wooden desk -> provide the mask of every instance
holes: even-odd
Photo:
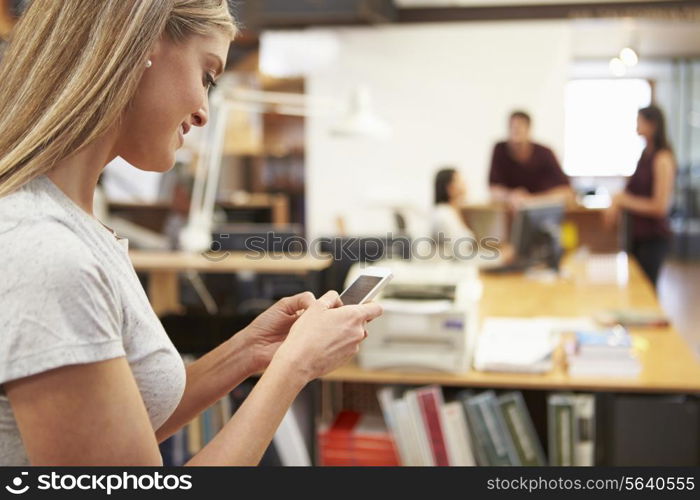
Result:
[[[644,370],[638,378],[591,378],[569,377],[561,349],[555,354],[555,368],[551,373],[540,375],[496,373],[472,371],[460,374],[418,373],[402,373],[387,371],[366,371],[353,364],[344,367],[326,376],[324,380],[390,384],[404,384],[526,389],[644,392],[700,393],[700,363],[682,337],[672,328],[632,330],[632,332]],[[515,317],[554,316],[569,317],[590,315],[598,311],[613,308],[635,308],[659,311],[659,305],[651,286],[636,263],[630,259],[628,266],[628,283],[624,285],[593,284],[584,281],[583,263],[568,259],[563,267],[569,276],[552,283],[537,282],[518,275],[482,275],[484,287],[481,309],[482,316],[510,316]]]
[[[564,217],[564,222],[573,225],[577,231],[579,246],[583,245],[588,247],[591,251],[598,253],[614,252],[620,249],[621,244],[618,229],[607,229],[603,227],[603,209],[593,208],[587,208],[580,205],[567,206]],[[478,237],[494,237],[507,242],[510,238],[511,215],[504,204],[489,204],[467,205],[462,208],[462,214],[465,221]]]
[[[269,274],[282,274],[305,275],[327,269],[332,261],[331,256],[315,257],[304,254],[269,254],[261,258],[245,252],[207,252],[207,256],[182,252],[154,252],[131,250],[130,257],[136,271],[149,273],[148,295],[154,310],[159,316],[173,312],[178,312],[182,310],[179,298],[178,273],[192,271],[203,273],[224,273],[251,272]]]

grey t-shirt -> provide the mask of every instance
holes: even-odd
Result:
[[[0,384],[67,365],[95,362],[125,356],[133,373],[154,430],[160,427],[171,415],[181,399],[185,385],[185,370],[182,360],[152,309],[128,256],[126,240],[119,240],[106,228],[76,205],[44,174],[31,181],[18,190],[0,199]],[[0,465],[26,465],[27,458],[9,400],[2,389],[0,395]]]

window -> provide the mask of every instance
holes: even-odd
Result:
[[[637,112],[641,108],[647,106],[651,103],[652,92],[650,83],[643,79],[587,79],[570,81],[566,86],[565,107],[565,147],[564,170],[569,176],[629,176],[634,172],[638,160],[645,143],[636,133]]]

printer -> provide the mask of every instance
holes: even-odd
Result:
[[[384,308],[384,314],[367,325],[368,337],[361,345],[358,360],[360,367],[367,369],[393,369],[419,371],[464,372],[469,370],[478,332],[478,306],[482,291],[477,269],[472,263],[441,260],[422,261],[386,260],[374,264],[391,269],[394,275],[392,280],[375,300]],[[350,270],[346,282],[351,283],[363,268],[358,263]]]

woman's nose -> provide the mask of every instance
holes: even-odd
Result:
[[[200,127],[205,126],[208,121],[208,115],[205,109],[200,108],[198,111],[192,114],[192,121],[193,125]]]

